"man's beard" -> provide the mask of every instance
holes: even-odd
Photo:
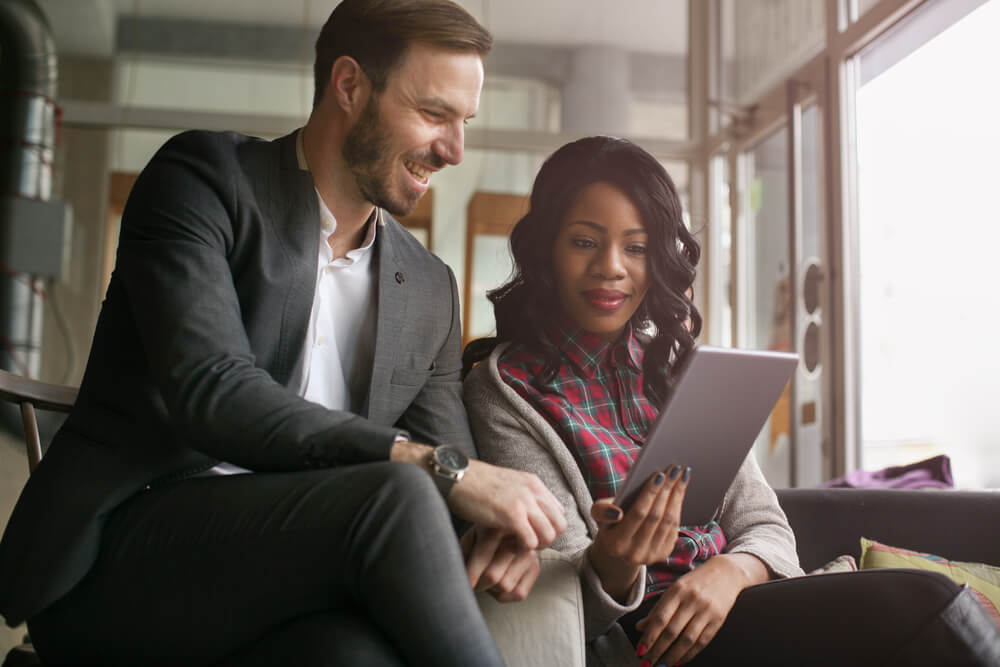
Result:
[[[387,147],[389,137],[382,124],[378,107],[376,94],[373,92],[357,121],[350,129],[345,138],[342,153],[346,165],[354,176],[357,187],[366,200],[396,216],[407,216],[415,207],[420,194],[416,193],[409,197],[402,193],[394,197],[389,190],[393,167]]]

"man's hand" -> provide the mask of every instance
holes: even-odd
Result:
[[[521,547],[510,535],[505,536],[500,530],[475,526],[467,531],[460,542],[471,587],[478,591],[486,591],[500,602],[518,602],[527,598],[540,572],[538,552]]]
[[[637,653],[643,658],[642,665],[675,664],[689,662],[713,639],[728,615],[741,591],[747,586],[766,581],[769,576],[763,562],[749,554],[737,553],[714,556],[697,568],[681,577],[663,592],[650,614],[635,626],[642,632]]]
[[[535,550],[549,546],[566,528],[567,524],[562,506],[543,483],[533,474],[512,469],[495,466],[478,461],[472,461],[469,469],[461,481],[454,486],[448,498],[449,506],[455,514],[476,525],[498,529],[504,533],[513,535],[524,549]]]
[[[446,502],[456,515],[474,524],[497,529],[503,533],[513,535],[522,547],[529,550],[537,550],[550,545],[567,527],[564,511],[560,503],[534,474],[496,466],[473,460],[469,469],[450,492]],[[393,445],[390,458],[394,461],[406,461],[420,465],[431,474],[428,459],[431,448],[425,445],[401,440]]]

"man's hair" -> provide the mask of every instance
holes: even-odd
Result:
[[[475,53],[483,57],[490,51],[493,41],[491,34],[464,9],[450,0],[343,0],[333,11],[323,27],[316,43],[314,108],[319,102],[326,88],[334,61],[345,55],[354,58],[371,81],[374,91],[384,91],[390,73],[413,42],[422,42],[460,52]]]

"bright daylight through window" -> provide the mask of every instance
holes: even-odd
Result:
[[[1000,128],[996,122],[1000,101],[994,65],[1000,61],[1000,0],[990,0],[863,85],[857,93],[859,196],[863,468],[876,469],[943,453],[951,457],[956,487],[1000,487],[1000,415],[994,403],[1000,394],[1000,350],[996,343],[1000,322],[1000,299],[996,286],[1000,225],[996,199]],[[886,58],[879,41],[862,57],[862,73],[868,59]]]

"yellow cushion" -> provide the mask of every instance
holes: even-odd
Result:
[[[860,569],[901,568],[911,568],[939,572],[959,584],[966,584],[972,589],[993,619],[1000,625],[1000,567],[977,563],[954,561],[938,556],[885,545],[867,538],[861,538]]]

